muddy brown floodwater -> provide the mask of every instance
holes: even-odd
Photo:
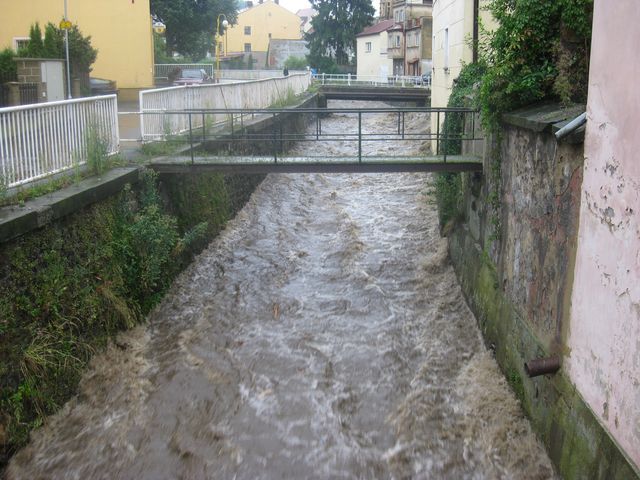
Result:
[[[162,303],[150,314],[148,325],[122,334],[116,344],[94,359],[80,386],[80,393],[33,435],[31,443],[14,457],[7,472],[10,479],[387,479],[555,479],[554,471],[493,359],[483,344],[474,318],[466,304],[447,256],[446,241],[439,236],[436,208],[428,200],[428,174],[269,175],[238,216],[177,280]],[[366,120],[364,128],[372,132],[396,121],[383,114]],[[322,127],[342,132],[352,119],[337,114]],[[390,143],[365,144],[365,150],[408,148]],[[428,119],[414,116],[412,126],[425,129]],[[338,153],[353,146],[334,144],[324,147]]]

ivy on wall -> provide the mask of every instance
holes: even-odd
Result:
[[[482,60],[488,68],[482,78],[479,101],[485,125],[495,129],[501,114],[519,107],[546,99],[559,100],[566,104],[573,102],[585,102],[587,93],[589,52],[593,5],[593,0],[492,0],[488,8],[500,26],[489,35],[485,43],[479,46]]]
[[[566,105],[573,103],[585,103],[587,98],[589,55],[593,6],[593,0],[492,0],[487,8],[498,23],[497,29],[482,36],[485,40],[478,46],[480,55],[477,63],[464,66],[455,82],[448,103],[449,107],[473,106],[480,109],[483,124],[488,132],[494,135],[494,144],[499,146],[501,137],[500,118],[502,114],[526,105],[545,100],[558,101]],[[441,226],[459,216],[462,197],[462,184],[459,174],[445,173],[437,175],[434,184],[435,199],[439,207]],[[487,173],[489,187],[488,200],[492,210],[493,239],[500,239],[501,163],[499,148],[491,154],[490,169]],[[463,130],[462,115],[448,114],[441,130],[442,136],[457,137]],[[443,142],[441,137],[439,153],[461,154],[461,141],[456,139]]]

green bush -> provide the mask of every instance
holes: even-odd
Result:
[[[0,470],[10,456],[28,441],[30,431],[42,424],[46,416],[56,411],[74,392],[83,370],[94,352],[102,347],[120,330],[131,327],[140,321],[161,298],[175,276],[210,240],[247,198],[261,177],[225,177],[219,174],[192,176],[172,176],[163,186],[166,195],[160,195],[158,175],[146,170],[136,188],[127,188],[118,195],[59,221],[0,246],[0,416],[0,432],[4,432],[4,441],[0,448]]]
[[[519,107],[549,98],[557,98],[565,102],[586,102],[591,24],[593,0],[492,0],[488,8],[499,24],[482,49],[484,60],[487,66],[480,93],[480,103],[485,124],[495,129],[501,114]]]
[[[65,35],[64,30],[60,29],[52,23],[48,23],[45,28],[45,38],[43,43],[40,25],[36,22],[30,29],[30,39],[26,46],[20,50],[19,55],[24,57],[33,58],[65,58],[64,39]],[[69,43],[69,53],[71,76],[77,78],[88,77],[92,65],[95,61],[97,57],[98,51],[91,46],[91,36],[84,37],[76,24],[68,31]]]
[[[286,59],[284,66],[291,70],[305,70],[308,64],[306,58],[302,57],[297,57],[291,56]]]
[[[15,60],[14,61],[15,56],[14,51],[8,48],[0,51],[0,83],[3,83],[17,80],[17,66]]]

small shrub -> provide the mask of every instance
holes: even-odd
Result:
[[[97,175],[104,173],[108,167],[108,147],[109,145],[99,125],[95,123],[91,123],[88,127],[86,133],[87,164],[91,172]]]
[[[298,57],[290,56],[285,60],[284,66],[292,70],[305,70],[308,64],[306,58],[302,57]]]
[[[460,173],[446,172],[438,172],[433,178],[431,188],[431,192],[435,200],[438,210],[439,221],[441,228],[451,221],[457,220],[461,214],[462,190],[462,182]]]
[[[17,80],[17,66],[15,60],[14,61],[15,55],[12,49],[6,48],[0,52],[0,83],[3,83]]]

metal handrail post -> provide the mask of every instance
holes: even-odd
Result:
[[[277,163],[277,141],[275,125],[276,121],[276,114],[274,113],[272,117],[272,131],[273,135],[272,142],[274,159],[274,163]]]
[[[190,151],[191,163],[194,164],[193,142],[192,119],[192,114],[189,112],[188,116],[189,120],[189,133],[190,147]]]
[[[362,161],[362,112],[358,112],[358,162],[361,163]]]
[[[440,111],[438,111],[437,114],[437,119],[436,123],[437,123],[436,142],[436,155],[439,155],[439,146],[440,128],[440,124],[439,120],[440,116]]]
[[[443,163],[446,163],[447,153],[448,141],[448,137],[449,125],[447,122],[447,113],[445,113],[444,128],[444,143],[443,152],[444,154],[443,159]]]

